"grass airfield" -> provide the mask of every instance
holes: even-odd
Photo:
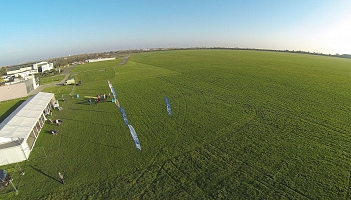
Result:
[[[351,123],[351,60],[328,57],[276,52],[225,50],[183,50],[136,53],[131,55],[127,63],[119,67],[121,59],[75,66],[70,72],[84,83],[80,86],[64,86],[47,88],[43,91],[55,93],[57,99],[68,98],[67,102],[59,101],[64,110],[53,112],[52,119],[62,119],[64,123],[60,126],[45,124],[28,161],[19,164],[25,172],[23,178],[13,180],[19,191],[18,195],[7,193],[0,195],[1,199],[200,199],[351,199],[350,188],[351,154]],[[136,149],[128,128],[124,123],[121,113],[114,103],[106,102],[90,105],[83,97],[110,93],[107,80],[111,82],[116,91],[118,101],[125,111],[129,121],[138,135],[142,151]],[[172,117],[167,112],[164,97],[169,97],[172,109]],[[64,173],[66,185],[62,185],[56,176],[59,171]],[[54,136],[49,133],[53,129],[59,129],[59,134]]]

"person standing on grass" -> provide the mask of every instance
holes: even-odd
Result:
[[[65,185],[64,179],[62,174],[61,174],[59,171],[58,176],[62,183],[63,184]]]

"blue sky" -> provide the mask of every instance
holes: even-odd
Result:
[[[231,47],[280,49],[299,50],[336,54],[351,54],[351,0],[296,0],[292,1],[272,0],[165,0],[130,0],[126,1],[112,0],[63,0],[57,1],[37,0],[33,1],[25,0],[5,0],[0,3],[0,66],[19,64],[25,62],[85,53],[133,49],[137,48],[214,46]]]

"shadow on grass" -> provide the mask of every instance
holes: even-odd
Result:
[[[111,113],[115,113],[119,114],[120,112],[120,111],[116,109],[115,111],[111,111],[99,110],[83,109],[75,108],[68,108],[66,109],[73,110],[78,110],[83,111],[96,112]],[[99,106],[97,105],[92,105],[94,104],[90,105],[88,103],[88,106]]]
[[[0,123],[4,120],[18,107],[24,102],[25,102],[25,100],[21,100],[19,101],[8,110],[2,115],[0,117]]]
[[[54,180],[60,183],[61,183],[59,180],[47,174],[43,171],[42,170],[35,167],[31,165],[29,166],[34,169],[36,171]]]
[[[105,124],[93,122],[80,120],[73,119],[67,118],[61,118],[65,121],[73,121],[84,124],[92,124],[102,126],[115,126],[111,124]]]
[[[77,102],[74,103],[77,104],[81,104],[90,105],[95,105],[94,99],[93,98],[91,104],[89,103],[88,99],[86,99],[82,101],[83,100],[81,100]],[[96,104],[114,103],[113,104],[115,103],[111,102],[111,100],[105,100],[107,101],[103,100],[99,100],[101,101]]]
[[[153,114],[138,114],[128,113],[127,116],[137,116],[141,117],[156,118],[165,118],[166,115],[160,114],[159,115]]]
[[[46,130],[45,133],[49,134],[54,136],[59,134],[59,132],[58,132],[55,134],[52,133],[53,130],[58,130],[56,129],[49,129],[51,130]]]
[[[65,134],[66,135],[62,135],[63,137],[67,137],[67,138],[76,140],[82,142],[90,143],[94,144],[108,147],[118,149],[124,150],[128,150],[128,149],[116,146],[114,146],[110,145],[97,142],[93,141],[85,140],[80,138],[76,138],[71,136],[69,136]]]

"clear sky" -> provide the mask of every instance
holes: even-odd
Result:
[[[144,48],[171,47],[233,47],[298,50],[336,54],[351,54],[351,0],[185,0],[54,0],[2,0],[0,4],[0,66],[19,64],[25,62],[85,53]]]

